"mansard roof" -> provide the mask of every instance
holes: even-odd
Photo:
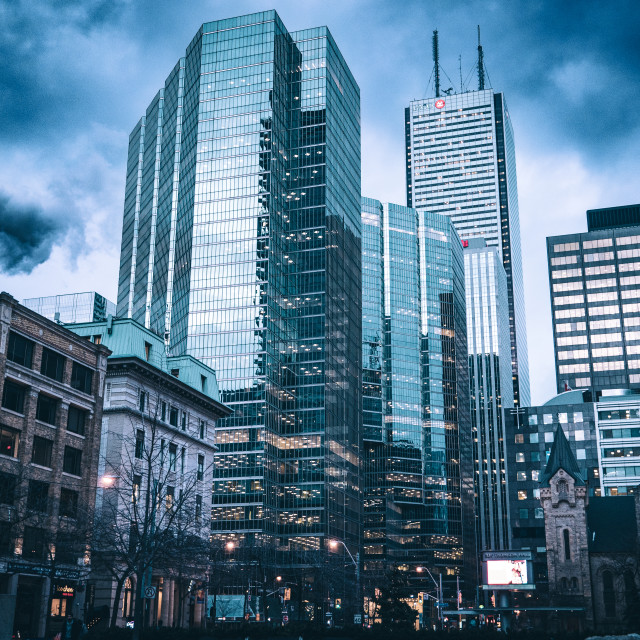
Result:
[[[547,465],[540,478],[540,486],[549,486],[550,479],[561,469],[562,469],[575,480],[576,486],[584,486],[585,482],[582,473],[562,428],[560,424],[557,426],[550,455]]]

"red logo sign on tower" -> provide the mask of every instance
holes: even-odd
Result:
[[[435,106],[437,109],[441,109],[444,108],[445,104],[445,100],[443,99],[439,99],[435,101]]]

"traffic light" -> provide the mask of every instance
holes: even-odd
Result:
[[[341,607],[341,600],[340,598],[336,598],[335,601],[335,608],[340,609]]]
[[[291,600],[291,588],[285,588],[284,591],[284,600],[287,601]]]

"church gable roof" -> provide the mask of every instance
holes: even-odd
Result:
[[[540,486],[549,486],[550,480],[561,468],[574,479],[576,486],[584,486],[585,482],[578,464],[562,428],[559,424],[555,433],[554,440],[548,462],[545,469],[540,478]]]

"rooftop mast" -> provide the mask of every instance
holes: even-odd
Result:
[[[485,75],[484,68],[483,51],[480,38],[480,28],[479,24],[477,28],[478,34],[478,84],[479,90],[485,90]]]
[[[434,29],[433,34],[433,53],[434,67],[435,89],[435,96],[440,98],[440,80],[439,59],[438,36],[438,31]]]

